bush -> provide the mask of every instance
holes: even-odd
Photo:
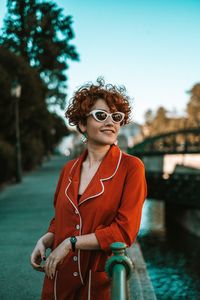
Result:
[[[30,170],[34,168],[36,166],[42,163],[42,159],[44,154],[44,147],[43,143],[39,140],[35,138],[23,142],[22,147],[22,165],[24,170]]]
[[[14,147],[10,144],[4,141],[0,141],[0,167],[1,165],[0,172],[0,182],[4,182],[4,181],[12,179],[15,175],[15,151]]]

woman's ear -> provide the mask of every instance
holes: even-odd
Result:
[[[79,121],[78,126],[79,128],[82,133],[85,133],[86,131],[86,126],[84,125],[80,122]]]

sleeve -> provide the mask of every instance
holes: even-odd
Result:
[[[121,204],[115,217],[112,223],[108,226],[100,226],[96,228],[95,234],[99,243],[101,249],[105,251],[110,251],[110,245],[114,242],[122,242],[126,243],[129,248],[134,241],[135,241],[140,225],[142,209],[144,201],[147,195],[147,188],[145,176],[145,171],[143,163],[138,159],[138,163],[130,168],[128,171],[125,183],[121,200]]]
[[[57,200],[57,198],[60,188],[62,180],[64,173],[64,168],[63,168],[60,174],[60,175],[57,185],[56,190],[54,194],[54,208],[55,208]],[[50,222],[47,232],[55,233],[55,218],[54,216]]]

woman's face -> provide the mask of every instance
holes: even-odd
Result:
[[[85,126],[81,124],[79,124],[80,128],[82,132],[86,132],[88,143],[98,145],[112,145],[117,139],[120,127],[120,123],[114,123],[111,118],[110,116],[103,122],[99,122],[91,115],[87,117],[87,122]],[[91,111],[97,109],[98,109],[111,113],[110,109],[106,102],[102,99],[98,99],[95,103],[91,109]]]

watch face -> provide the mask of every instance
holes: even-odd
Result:
[[[71,237],[71,242],[74,243],[77,241],[76,237]]]
[[[76,249],[76,245],[75,247],[77,240],[78,239],[74,236],[73,235],[70,239],[72,250],[74,253]]]

